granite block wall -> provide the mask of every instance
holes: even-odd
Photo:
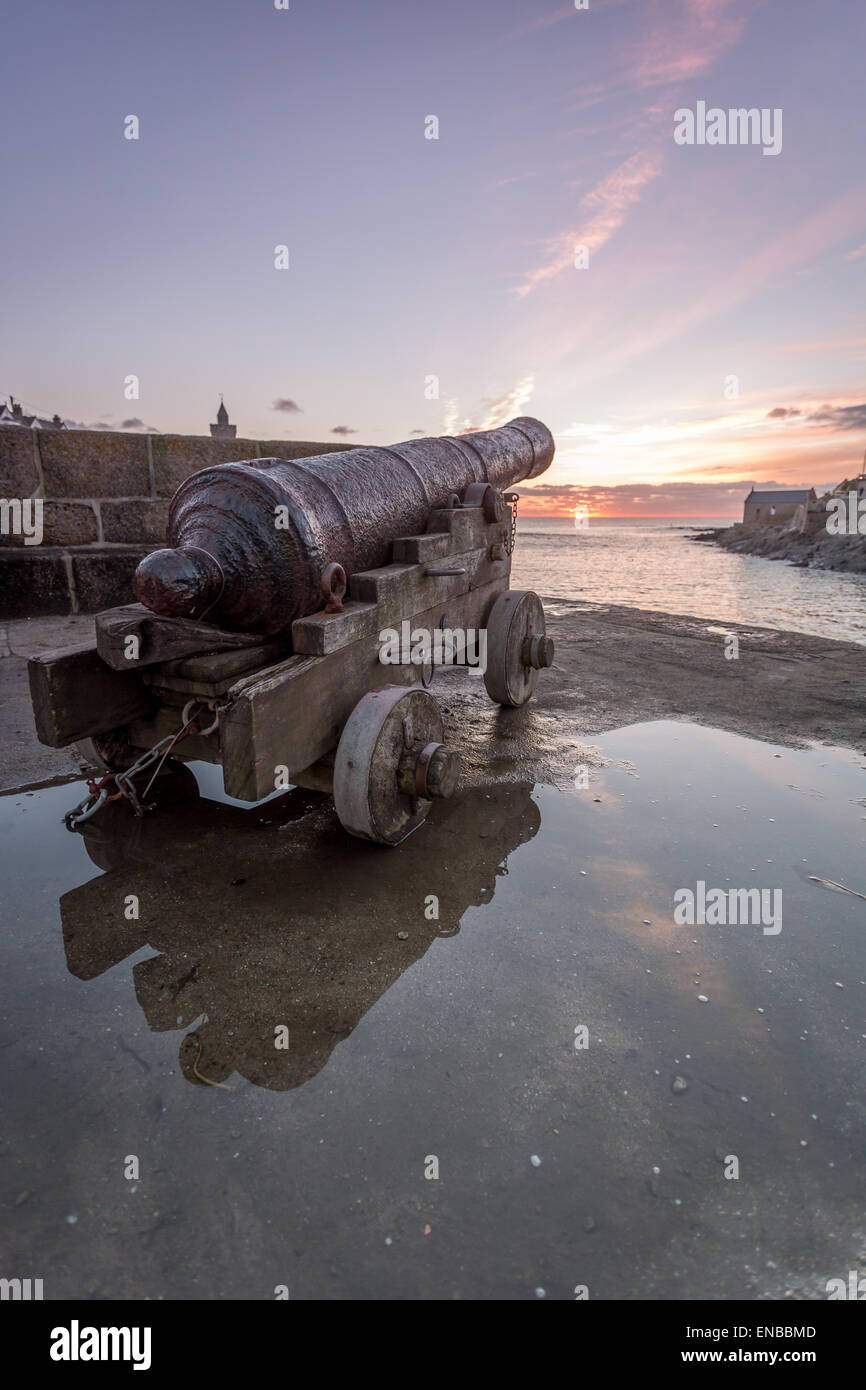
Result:
[[[0,532],[0,618],[94,611],[132,601],[131,578],[140,557],[164,544],[169,501],[180,483],[191,474],[211,465],[261,457],[301,458],[352,447],[344,444],[278,440],[216,439],[206,436],[125,434],[113,431],[37,430],[12,425],[0,427],[0,499],[42,499],[42,543],[30,544],[7,523]]]

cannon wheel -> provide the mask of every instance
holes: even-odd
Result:
[[[498,597],[490,613],[487,624],[487,662],[484,678],[487,693],[494,702],[505,706],[520,707],[530,699],[536,688],[539,668],[553,664],[553,640],[546,637],[544,609],[539,598],[533,591],[507,591]]]
[[[75,746],[82,761],[105,772],[114,772],[125,771],[137,760],[142,750],[133,748],[128,742],[125,728],[118,728],[77,742]]]
[[[386,845],[398,845],[424,821],[432,805],[432,797],[450,795],[457,782],[457,763],[454,755],[444,748],[442,715],[434,698],[421,688],[386,685],[365,695],[353,710],[343,730],[335,756],[333,792],[337,813],[343,827],[354,836]]]

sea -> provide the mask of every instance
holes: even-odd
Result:
[[[712,544],[695,542],[689,538],[699,531],[731,525],[733,518],[591,518],[578,528],[571,519],[519,516],[511,587],[533,589],[541,596],[621,605],[718,620],[725,623],[762,626],[866,644],[866,576],[792,566],[787,562],[730,553]]]

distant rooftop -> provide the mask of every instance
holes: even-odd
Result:
[[[51,419],[33,414],[25,414],[22,405],[10,396],[9,404],[3,403],[0,407],[0,424],[9,425],[26,428],[45,429],[65,429],[66,425],[57,413]]]
[[[781,501],[792,502],[804,501],[812,495],[812,488],[793,490],[778,490],[758,491],[752,490],[749,495],[749,499],[764,503],[777,503]]]

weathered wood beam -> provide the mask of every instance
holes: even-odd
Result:
[[[439,532],[397,538],[393,544],[392,558],[395,563],[425,563],[441,558],[449,553],[452,545],[451,533],[445,530]]]
[[[509,559],[491,560],[491,546],[504,543],[506,532],[504,523],[485,524],[481,508],[444,512],[445,517],[462,516],[453,533],[443,532],[405,538],[395,543],[395,563],[355,574],[350,577],[351,599],[345,603],[343,613],[330,614],[323,611],[296,620],[291,627],[294,652],[321,656],[401,622],[414,611],[426,610],[436,603],[510,573]],[[469,536],[474,547],[463,551],[454,547]],[[463,572],[451,574],[434,573],[448,568]],[[436,541],[435,548],[425,549],[425,541]],[[398,546],[404,558],[397,563]]]
[[[97,615],[95,620],[97,649],[104,662],[115,670],[122,671],[196,655],[251,648],[262,645],[262,634],[226,631],[210,624],[183,618],[159,616],[139,603],[111,609]]]
[[[181,726],[181,708],[164,705],[149,715],[132,721],[128,729],[128,739],[134,748],[148,749],[165,736],[178,732]],[[202,761],[218,765],[221,760],[219,730],[206,737],[191,734],[177,744],[171,755],[183,761]],[[202,717],[208,724],[213,717],[205,710]]]
[[[386,684],[412,684],[417,678],[417,668],[380,663],[378,632],[324,656],[294,656],[264,672],[243,678],[228,692],[231,705],[219,718],[225,792],[243,801],[259,800],[275,791],[276,769],[285,766],[291,779],[335,749],[341,730],[355,705],[369,691]],[[482,628],[495,598],[508,587],[507,564],[504,575],[467,592],[451,596],[424,611],[415,611],[406,603],[401,612],[414,626],[434,630],[446,614],[453,626]]]
[[[329,614],[323,611],[297,620],[292,624],[292,643],[295,653],[307,655],[324,655],[380,631],[378,603],[346,600],[341,613]]]
[[[58,749],[80,740],[121,727],[151,709],[153,701],[135,672],[113,670],[102,661],[95,646],[91,643],[41,654],[28,661],[29,682],[37,734],[41,743]]]
[[[167,662],[155,667],[148,667],[140,675],[146,685],[206,699],[217,698],[225,694],[242,674],[264,668],[278,661],[285,652],[284,644],[273,642],[250,648]]]

